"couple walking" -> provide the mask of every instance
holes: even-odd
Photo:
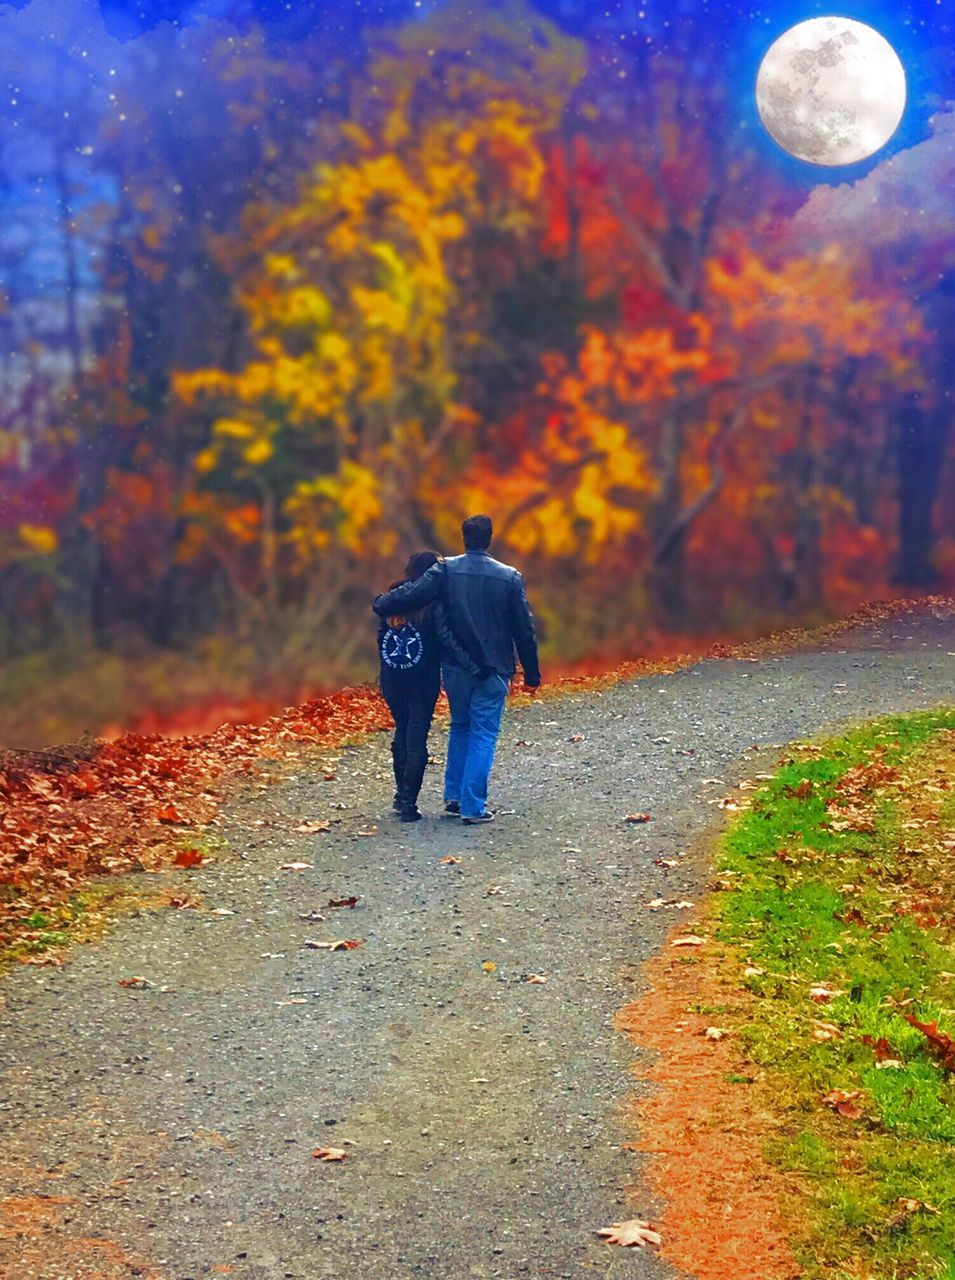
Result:
[[[520,572],[492,558],[489,552],[493,531],[491,518],[478,514],[463,521],[464,554],[446,560],[429,550],[410,557],[405,579],[374,600],[373,609],[379,617],[380,686],[396,723],[392,747],[396,785],[394,806],[405,823],[420,820],[417,800],[428,759],[427,741],[442,678],[450,705],[451,725],[444,782],[444,814],[461,817],[466,825],[488,823],[494,815],[487,809],[487,788],[506,695],[515,670],[515,648],[523,669],[525,689],[537,689],[541,681],[534,624]]]

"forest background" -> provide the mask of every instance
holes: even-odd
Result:
[[[495,517],[498,554],[523,568],[542,631],[546,670],[608,666],[618,659],[835,616],[870,598],[955,583],[955,463],[950,422],[955,361],[955,113],[943,95],[872,164],[821,177],[782,155],[761,131],[751,100],[758,58],[782,27],[766,20],[734,34],[689,0],[661,8],[482,0],[349,7],[220,5],[221,11],[132,32],[81,0],[34,0],[0,12],[4,106],[0,135],[0,745],[35,746],[120,728],[193,728],[260,713],[375,672],[369,597],[395,579],[410,550],[457,551],[461,516],[483,510]],[[945,57],[952,32],[940,26],[922,49],[922,70]]]

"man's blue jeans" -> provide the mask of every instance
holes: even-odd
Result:
[[[457,667],[446,664],[443,669],[443,677],[451,711],[451,725],[447,756],[444,789],[445,802],[459,800],[462,817],[477,817],[484,813],[486,808],[488,783],[508,687],[507,681],[496,673],[481,682]]]

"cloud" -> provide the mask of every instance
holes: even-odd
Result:
[[[952,194],[955,189],[955,102],[947,102],[943,110],[930,119],[931,135],[914,146],[895,153],[857,181],[836,186],[820,185],[791,219],[783,235],[806,245],[837,241],[863,243],[873,248],[922,238],[955,242],[955,211]]]

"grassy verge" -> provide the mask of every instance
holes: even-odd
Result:
[[[759,1105],[771,1109],[766,1155],[783,1173],[791,1202],[784,1207],[804,1277],[955,1279],[955,1041],[947,1051],[946,1033],[955,1038],[955,788],[955,709],[877,721],[837,740],[797,750],[776,776],[762,787],[723,838],[719,865],[718,938],[726,945],[720,965],[741,966],[736,976],[752,995],[733,1029],[740,1067],[725,1083],[742,1088],[759,1078]]]

